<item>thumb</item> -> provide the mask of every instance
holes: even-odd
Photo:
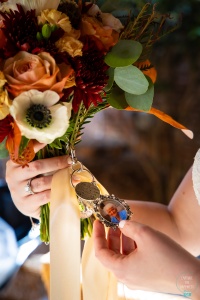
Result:
[[[144,239],[144,234],[147,230],[148,228],[151,229],[147,226],[134,221],[122,220],[124,221],[120,221],[119,226],[120,229],[123,234],[124,235],[129,238],[135,241],[137,245]]]

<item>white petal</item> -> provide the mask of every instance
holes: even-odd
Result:
[[[40,142],[49,144],[53,142],[57,137],[61,137],[66,131],[69,125],[69,120],[71,115],[72,105],[71,103],[57,104],[53,105],[58,102],[60,97],[56,92],[48,90],[49,91],[42,92],[35,90],[29,90],[31,91],[24,92],[14,99],[10,109],[10,112],[13,117],[18,125],[22,135],[30,139],[35,139]],[[51,112],[52,119],[50,124],[45,128],[40,129],[33,127],[27,122],[26,118],[26,114],[27,110],[32,104],[42,104],[49,108]]]
[[[98,14],[101,14],[101,10],[99,8],[96,4],[93,4],[87,12],[87,14],[94,17]],[[90,2],[86,2],[86,4],[92,4]]]
[[[63,102],[61,103],[67,107],[67,113],[68,119],[70,119],[72,110],[72,103],[70,102],[71,103]]]
[[[36,9],[36,15],[40,14],[41,11],[45,9],[57,9],[57,8],[59,4],[60,0],[10,0],[6,3],[9,5],[12,5],[18,3],[16,4],[21,4],[25,11],[32,9]]]
[[[36,128],[32,127],[24,120],[20,119],[21,120],[16,120],[21,132],[21,134],[30,139],[35,139],[39,142],[42,143],[46,143],[48,144],[53,142],[57,137],[61,137],[66,131],[69,125],[69,120],[67,114],[67,108],[64,106],[59,104],[54,106],[50,107],[52,117],[52,121],[50,125],[48,127],[41,129]]]
[[[47,107],[51,106],[55,104],[59,101],[60,97],[59,96],[56,92],[50,90],[46,90],[48,91],[43,92],[43,105],[47,106]]]

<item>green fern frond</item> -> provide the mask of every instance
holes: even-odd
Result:
[[[130,21],[124,29],[120,36],[120,39],[131,39],[137,41],[141,43],[143,47],[143,51],[141,55],[139,61],[143,61],[147,59],[152,49],[153,44],[163,37],[176,30],[180,26],[178,24],[171,26],[167,26],[167,22],[170,18],[170,14],[161,14],[156,11],[156,4],[153,5],[147,2],[143,7],[138,15],[133,21]],[[150,10],[151,7],[151,12]]]

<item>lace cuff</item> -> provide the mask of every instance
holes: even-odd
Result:
[[[199,149],[195,156],[194,161],[194,163],[192,169],[192,178],[194,191],[199,204],[200,206],[200,149]]]

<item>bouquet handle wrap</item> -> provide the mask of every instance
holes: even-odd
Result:
[[[63,300],[69,299],[74,300],[78,300],[82,298],[84,300],[89,300],[93,299],[98,300],[117,300],[117,281],[114,276],[101,265],[94,255],[93,238],[89,238],[86,240],[82,256],[82,293],[80,293],[81,289],[81,277],[80,260],[81,256],[80,249],[80,217],[79,208],[75,192],[70,182],[70,169],[67,168],[54,174],[52,184],[50,218],[50,237],[51,241],[50,248],[50,299],[54,300],[58,299]],[[88,172],[83,172],[80,174],[82,181],[88,181],[90,180]],[[108,194],[101,184],[97,183],[102,195],[103,194]]]

